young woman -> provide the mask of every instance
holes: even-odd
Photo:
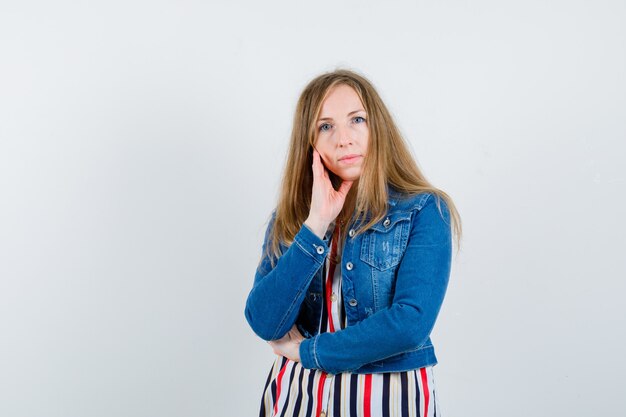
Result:
[[[337,70],[317,77],[308,84],[298,101],[279,201],[270,218],[252,288],[246,301],[245,316],[255,333],[270,344],[277,356],[266,381],[260,409],[260,416],[441,416],[436,396],[432,368],[437,362],[430,336],[444,298],[450,274],[453,233],[458,247],[461,229],[460,218],[450,197],[429,183],[417,166],[382,100],[368,80],[353,71]]]

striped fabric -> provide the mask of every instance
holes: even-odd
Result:
[[[260,412],[260,417],[431,417],[441,416],[435,393],[435,386],[432,366],[403,372],[367,374],[356,374],[347,372],[333,375],[314,369],[306,369],[299,363],[278,355],[267,377],[262,398]],[[335,267],[338,261],[335,254],[341,252],[337,245],[339,227],[336,227],[331,240],[331,253],[326,262],[326,285],[320,332],[340,330],[346,327],[346,322],[341,289],[341,269]]]

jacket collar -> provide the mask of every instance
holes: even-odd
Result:
[[[388,202],[390,206],[395,206],[400,198],[402,194],[394,188],[387,184],[386,187],[387,192],[388,196]]]

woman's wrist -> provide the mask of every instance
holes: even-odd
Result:
[[[305,220],[304,224],[310,228],[316,236],[317,235],[322,240],[327,230],[329,225],[324,222],[314,218],[309,217]]]

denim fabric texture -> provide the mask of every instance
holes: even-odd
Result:
[[[435,194],[425,193],[414,195],[402,194],[389,187],[388,209],[385,217],[364,233],[346,238],[341,259],[342,290],[348,326],[342,331],[318,333],[323,303],[323,265],[330,252],[329,244],[330,232],[322,240],[305,225],[302,226],[290,247],[281,246],[283,253],[272,268],[268,257],[264,256],[256,271],[253,286],[246,301],[245,316],[253,331],[264,340],[281,339],[295,323],[305,339],[300,346],[301,363],[305,368],[322,370],[332,374],[344,372],[372,373],[405,371],[436,364],[437,360],[430,335],[444,299],[450,275],[452,250],[450,216],[445,201],[441,199],[439,210]],[[273,212],[265,234],[263,255],[275,216]]]

